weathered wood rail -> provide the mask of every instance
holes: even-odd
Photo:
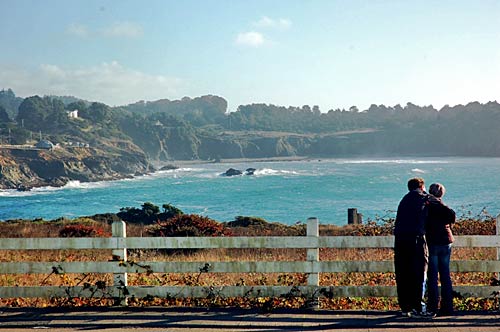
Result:
[[[393,261],[319,261],[319,248],[393,248],[393,236],[319,236],[319,226],[317,218],[308,218],[307,236],[282,237],[126,237],[125,222],[115,222],[112,227],[113,235],[109,238],[0,238],[0,250],[22,250],[109,249],[117,260],[102,262],[89,261],[73,262],[0,262],[0,274],[50,274],[55,272],[64,273],[114,273],[114,285],[105,285],[106,295],[115,298],[155,296],[160,297],[207,297],[211,296],[234,297],[242,296],[277,297],[294,294],[315,298],[327,294],[334,297],[396,297],[396,286],[368,286],[364,285],[340,286],[319,286],[319,273],[356,272],[374,272],[387,273],[394,272]],[[199,271],[221,273],[308,273],[308,281],[306,286],[215,286],[211,287],[197,286],[128,286],[127,278],[129,273],[199,273]],[[132,262],[127,260],[127,250],[132,249],[163,249],[216,248],[298,248],[307,249],[307,261],[283,261],[179,262],[156,261]],[[76,293],[81,297],[102,297],[103,290],[97,290],[95,286],[29,286],[25,287],[11,286],[0,287],[0,298],[31,297],[49,298],[54,297],[69,297]],[[481,272],[498,273],[500,269],[500,260],[495,260],[451,261],[451,272]],[[481,247],[500,248],[500,235],[490,236],[456,236],[455,247]],[[500,290],[499,286],[489,286],[485,285],[473,286],[454,286],[455,290],[466,296],[485,298]],[[497,235],[500,223],[500,215],[497,219]]]

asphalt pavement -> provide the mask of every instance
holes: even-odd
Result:
[[[408,318],[395,311],[343,311],[315,309],[281,309],[268,313],[253,309],[225,308],[189,308],[157,307],[135,308],[84,307],[78,308],[0,308],[0,331],[8,331],[12,332],[34,330],[65,331],[170,331],[174,332],[199,331],[207,332],[246,331],[258,332],[307,331],[397,331],[401,330],[412,331],[456,332],[467,331],[500,331],[500,312],[458,312],[452,317],[420,318]]]

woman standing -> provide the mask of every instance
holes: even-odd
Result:
[[[453,293],[449,267],[451,252],[451,246],[454,240],[450,225],[455,222],[455,212],[442,202],[442,198],[445,193],[445,187],[439,183],[432,183],[429,188],[429,192],[432,196],[429,197],[428,214],[426,225],[426,234],[429,250],[428,279],[428,299],[427,310],[435,315],[445,316],[453,314]],[[441,285],[441,298],[439,312],[438,311],[439,296],[438,283],[438,273]]]

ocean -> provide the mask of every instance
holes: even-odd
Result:
[[[400,199],[407,191],[407,179],[417,176],[424,177],[427,187],[433,182],[441,182],[446,188],[445,202],[461,216],[498,215],[500,211],[500,158],[440,158],[360,159],[315,159],[300,161],[275,161],[224,163],[190,164],[175,170],[160,171],[153,174],[123,180],[89,183],[71,182],[60,188],[47,187],[34,189],[28,192],[9,190],[0,190],[0,220],[42,218],[46,220],[62,217],[72,218],[110,212],[117,213],[124,207],[139,207],[145,202],[150,202],[160,207],[166,203],[174,205],[185,213],[202,215],[220,221],[231,221],[237,216],[250,216],[259,217],[271,222],[290,224],[304,222],[310,217],[316,217],[324,224],[343,225],[347,223],[347,210],[355,207],[363,216],[363,220],[379,220],[394,217]],[[230,168],[240,169],[255,168],[255,174],[229,177],[220,175]]]

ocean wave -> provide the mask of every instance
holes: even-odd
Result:
[[[15,189],[3,189],[5,190],[0,190],[0,197],[23,197],[32,196],[33,194],[33,192],[29,191],[19,191]]]
[[[208,178],[206,179],[214,178],[218,178],[222,177],[229,178],[245,176],[246,177],[255,177],[276,176],[299,175],[305,175],[297,171],[291,170],[278,169],[264,168],[254,170],[253,174],[249,174],[245,169],[239,169],[242,173],[241,175],[225,176],[225,171],[214,172],[200,173],[195,175],[195,177],[202,178]]]
[[[187,167],[183,167],[181,168],[165,170],[161,170],[151,174],[170,174],[175,173],[192,172],[204,170],[201,168],[195,168]]]
[[[70,181],[63,186],[57,187],[51,186],[35,187],[28,191],[20,191],[13,189],[0,190],[0,197],[26,197],[40,195],[44,195],[65,190],[78,189],[87,189],[104,188],[109,186],[111,181],[85,182],[81,182],[77,180],[72,180],[74,181]]]
[[[203,170],[198,168],[190,168],[187,167],[183,168],[165,170],[162,170],[151,173],[140,175],[133,176],[129,178],[118,180],[116,181],[133,182],[148,180],[155,180],[161,178],[166,178],[170,177],[175,178],[186,173],[194,173]]]
[[[426,160],[406,159],[366,159],[362,160],[340,160],[336,163],[343,164],[444,164],[449,163],[449,161],[441,160]]]
[[[69,181],[66,185],[57,189],[89,189],[102,188],[110,186],[114,181],[107,181],[87,182],[81,182],[77,180],[72,180],[74,181]]]
[[[285,175],[299,175],[300,173],[296,171],[284,170],[277,170],[268,168],[264,168],[262,169],[257,169],[254,173],[254,175],[261,176],[266,176]]]
[[[415,173],[425,173],[427,172],[423,170],[418,168],[413,168],[411,171]]]

